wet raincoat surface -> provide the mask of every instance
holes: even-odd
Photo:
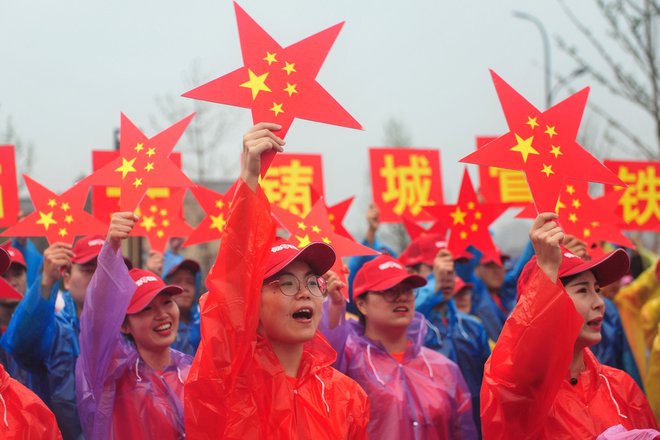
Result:
[[[364,335],[364,327],[356,320],[347,320],[343,312],[339,325],[330,331],[328,323],[329,300],[324,305],[324,314],[320,328],[338,353],[336,367],[359,383],[368,394],[371,404],[371,419],[368,429],[370,439],[476,439],[477,435],[473,419],[470,393],[457,365],[446,357],[423,346],[427,325],[423,316],[417,312],[409,327],[407,335],[410,342],[401,364],[390,354],[380,342],[372,341]]]
[[[76,367],[76,389],[79,414],[85,437],[93,440],[118,439],[164,440],[185,438],[183,412],[183,382],[189,371],[192,357],[171,349],[172,363],[162,371],[155,371],[143,361],[134,345],[126,340],[119,332],[136,286],[129,274],[120,251],[115,254],[107,241],[99,254],[97,269],[88,287],[84,309],[81,316],[80,355]]]
[[[4,440],[53,440],[62,439],[55,417],[45,404],[32,392],[24,386],[10,377],[0,364],[0,437]]]
[[[305,344],[296,385],[292,384],[267,340],[257,334],[265,259],[274,236],[274,223],[270,216],[268,201],[260,188],[254,193],[245,183],[241,183],[234,198],[232,211],[216,262],[207,278],[208,293],[202,297],[202,339],[185,387],[185,412],[187,438],[196,439],[365,439],[369,408],[365,393],[355,382],[331,367],[337,355],[318,332],[314,338]]]
[[[560,282],[554,283],[533,262],[534,266],[519,286],[521,292],[519,301],[505,325],[499,341],[486,365],[481,395],[481,414],[484,439],[593,439],[610,427],[621,424],[627,429],[642,428],[657,428],[645,396],[629,375],[619,370],[600,364],[588,348],[584,350],[585,371],[579,375],[577,385],[571,385],[567,377],[573,354],[573,347],[584,321]]]
[[[479,413],[480,403],[479,398],[485,364],[491,352],[487,334],[482,324],[475,318],[457,310],[454,300],[447,301],[443,312],[435,307],[442,301],[442,294],[429,297],[425,303],[416,309],[426,317],[428,330],[424,342],[425,346],[446,356],[458,365],[465,380],[472,397],[473,418],[478,429],[480,425],[480,417]],[[430,279],[427,285],[435,282]]]
[[[642,379],[623,328],[618,311],[614,303],[610,299],[603,297],[605,305],[605,313],[601,328],[602,339],[600,343],[590,347],[591,350],[601,364],[607,365],[624,371],[630,375],[640,387],[643,387]]]
[[[30,375],[30,386],[44,401],[51,409],[55,415],[65,440],[81,438],[82,434],[76,403],[75,384],[75,365],[80,352],[78,337],[79,331],[79,323],[72,298],[67,292],[63,296],[65,307],[60,311],[55,313],[55,304],[58,294],[59,282],[55,283],[47,300],[41,295],[41,276],[38,276],[13,314],[8,328],[1,341],[3,346]]]

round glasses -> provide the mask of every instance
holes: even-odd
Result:
[[[300,290],[300,286],[301,280],[290,274],[283,274],[267,284],[270,285],[277,284],[281,293],[287,296],[296,296]],[[312,296],[321,297],[326,293],[327,287],[327,283],[322,277],[318,277],[315,275],[308,275],[303,282],[305,287]]]
[[[392,288],[386,290],[380,291],[376,291],[370,292],[382,296],[386,301],[391,303],[398,301],[400,297],[408,295],[408,294],[413,295],[413,290],[410,286],[404,285],[399,285]]]

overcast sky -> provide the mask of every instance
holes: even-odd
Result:
[[[364,132],[296,119],[286,137],[288,152],[323,152],[327,201],[334,203],[356,194],[361,204],[369,199],[367,147],[384,145],[384,125],[391,117],[400,120],[411,135],[413,147],[440,147],[446,201],[455,202],[462,166],[456,162],[473,149],[476,135],[500,135],[508,130],[487,69],[493,69],[539,108],[544,109],[543,49],[539,33],[531,23],[512,16],[512,10],[522,10],[543,20],[551,36],[559,35],[587,47],[554,1],[396,1],[336,0],[331,1],[243,0],[239,4],[284,47],[341,21],[347,21],[316,79],[364,126]],[[157,133],[151,121],[160,114],[155,98],[166,95],[177,96],[188,90],[182,77],[197,59],[206,80],[230,72],[242,65],[233,5],[229,0],[161,1],[156,2],[117,0],[111,2],[67,1],[0,1],[0,117],[10,115],[21,137],[34,142],[36,157],[31,176],[56,191],[66,190],[79,176],[91,172],[91,149],[109,149],[122,111],[151,136]],[[237,176],[241,134],[251,125],[250,110],[226,107],[233,124],[226,132],[221,149],[232,178]],[[653,129],[632,107],[610,98],[602,89],[592,88],[590,99],[608,107],[618,118],[649,141]],[[597,29],[603,26],[591,1],[579,3],[575,12]],[[574,68],[552,43],[553,69],[566,74]],[[347,221],[355,232],[362,230],[362,211],[353,208]],[[587,78],[578,78],[570,84],[575,88],[588,85]],[[564,98],[569,91],[564,87],[558,94]],[[631,157],[614,151],[611,157]],[[470,165],[471,174],[476,177],[476,167]]]

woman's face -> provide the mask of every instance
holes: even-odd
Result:
[[[577,348],[583,348],[592,346],[600,342],[602,337],[601,332],[602,322],[605,310],[605,306],[603,300],[599,294],[600,288],[593,273],[589,270],[579,274],[568,282],[565,286],[565,288],[572,300],[578,312],[584,319],[584,323],[581,329],[576,342]]]
[[[306,281],[312,277],[315,281],[318,274],[314,274],[310,267],[307,263],[295,260],[274,276],[264,280],[261,292],[260,325],[259,332],[270,341],[282,344],[297,344],[306,342],[312,339],[317,329],[321,317],[323,297],[312,295],[306,286]],[[278,282],[275,282],[283,275],[295,277],[298,281],[299,287],[296,293],[291,296],[287,296],[282,293]]]
[[[167,277],[167,285],[176,285],[182,288],[183,292],[173,297],[174,300],[182,310],[189,311],[194,304],[196,295],[196,275],[188,269],[179,269]]]
[[[369,292],[368,295],[356,298],[356,305],[360,311],[365,317],[367,325],[374,329],[389,329],[399,327],[403,327],[407,328],[413,319],[415,310],[415,300],[413,288],[406,283],[401,283],[388,290],[380,292]]]
[[[135,314],[127,315],[127,318],[121,329],[124,334],[130,334],[135,342],[138,349],[143,349],[154,352],[161,350],[169,349],[171,345],[175,340],[177,335],[179,319],[179,309],[177,305],[174,301],[171,293],[164,292],[159,294],[141,311]]]

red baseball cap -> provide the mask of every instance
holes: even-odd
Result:
[[[353,296],[355,298],[369,291],[384,291],[404,282],[408,282],[413,288],[421,287],[427,284],[427,279],[418,275],[409,273],[401,262],[388,255],[381,255],[364,264],[360,270],[356,273],[353,283]]]
[[[583,272],[587,270],[591,270],[595,277],[600,287],[608,285],[624,276],[628,272],[630,265],[630,260],[626,251],[620,248],[608,253],[587,261],[581,258],[562,247],[562,261],[559,268],[558,277],[563,278]]]
[[[98,257],[102,247],[105,242],[105,238],[100,235],[95,235],[91,236],[86,236],[77,240],[73,248],[74,256],[71,261],[75,264],[84,264],[89,262]]]
[[[419,237],[408,245],[401,255],[400,260],[407,266],[414,266],[418,264],[426,264],[430,266],[433,266],[435,258],[439,250],[447,248],[447,243],[440,234],[426,234]]]
[[[9,265],[13,264],[17,264],[22,266],[23,268],[27,270],[27,266],[22,252],[15,248],[11,246],[9,241],[2,244],[1,246],[8,254],[10,259],[9,261]]]
[[[169,293],[173,295],[179,294],[184,290],[180,287],[175,285],[166,285],[160,277],[150,271],[137,268],[129,270],[129,274],[135,282],[137,286],[130,303],[126,314],[134,314],[141,311],[159,294],[165,292]]]
[[[471,290],[475,286],[471,283],[467,283],[463,281],[460,277],[456,276],[455,279],[455,283],[454,290],[453,294],[455,295],[459,293],[462,290],[466,288],[470,288]]]
[[[5,273],[9,267],[11,263],[10,258],[10,256],[6,249],[2,247],[0,247],[0,275]]]
[[[483,256],[479,262],[479,264],[484,265],[488,264],[493,263],[501,267],[503,266],[503,263],[510,259],[510,256],[502,252],[499,247],[495,246],[495,252],[483,255]]]
[[[295,260],[300,260],[308,264],[316,275],[322,275],[332,268],[336,260],[336,255],[334,249],[330,246],[322,242],[313,242],[301,249],[299,249],[284,238],[277,236],[274,241],[266,260],[266,271],[263,279],[270,278]]]

